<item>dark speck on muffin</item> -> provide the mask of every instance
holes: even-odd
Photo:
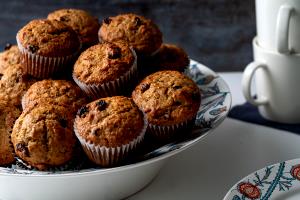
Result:
[[[100,130],[99,128],[96,128],[92,130],[91,133],[91,134],[95,136],[99,136]]]
[[[199,100],[200,99],[200,95],[197,93],[192,93],[192,96],[191,96],[193,100]]]
[[[66,16],[62,16],[58,19],[63,22],[67,22],[71,20]]]
[[[107,103],[103,100],[101,100],[96,103],[96,104],[99,111],[105,110],[107,106]]]
[[[9,50],[12,46],[12,44],[8,43],[7,42],[4,48],[4,50]]]
[[[174,86],[173,88],[177,90],[178,89],[182,88],[182,86]]]
[[[181,105],[183,103],[181,101],[177,100],[175,100],[174,104],[177,106]]]
[[[102,21],[106,24],[110,24],[111,20],[110,18],[106,18]]]
[[[143,93],[150,88],[150,84],[143,84],[145,83],[141,84],[141,92]]]
[[[0,73],[0,81],[1,79],[3,76],[4,75]]]
[[[62,127],[65,128],[67,127],[67,120],[63,118],[59,119],[59,122]]]
[[[139,17],[135,17],[135,20],[134,18],[136,25],[136,26],[140,26],[142,22],[140,18]]]
[[[78,117],[85,117],[85,115],[89,110],[87,106],[84,106],[80,108],[77,114],[78,115],[80,116]]]
[[[111,59],[116,59],[120,57],[121,55],[121,49],[118,47],[115,47],[111,48],[108,52],[108,58]]]
[[[36,53],[34,52],[38,51],[39,47],[35,45],[29,45],[28,48],[31,53]]]
[[[26,156],[28,157],[29,155],[29,153],[25,143],[23,142],[16,144],[16,150],[22,153]]]

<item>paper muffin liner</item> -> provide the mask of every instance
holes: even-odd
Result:
[[[107,83],[99,84],[87,84],[82,82],[78,79],[76,77],[73,72],[73,75],[72,73],[73,79],[80,88],[90,97],[94,99],[111,96],[126,94],[128,91],[128,89],[134,85],[133,82],[138,80],[137,79],[138,75],[137,64],[137,57],[135,52],[132,48],[131,50],[135,58],[133,64],[130,69],[121,76],[115,80],[106,82]]]
[[[80,51],[82,44],[81,46],[81,43],[79,48],[74,54],[66,56],[60,57],[47,57],[35,54],[30,52],[26,49],[24,48],[20,42],[17,36],[17,39],[16,37],[18,47],[22,55],[23,59],[23,68],[25,73],[37,78],[46,78],[50,77],[56,73],[57,72],[63,71],[63,69],[67,67],[76,57]]]
[[[148,128],[148,130],[147,130],[150,135],[156,139],[162,142],[165,142],[173,140],[177,138],[183,137],[186,136],[181,133],[182,132],[186,132],[187,130],[191,130],[194,125],[196,115],[194,118],[177,124],[171,125],[157,125],[149,123]]]
[[[25,110],[26,105],[25,98],[24,99],[25,94],[24,94],[21,99],[21,104],[22,110]]]
[[[148,123],[144,114],[144,126],[141,131],[137,138],[134,139],[130,142],[116,147],[108,147],[96,145],[92,143],[92,142],[85,139],[79,134],[74,123],[74,131],[78,139],[81,144],[83,149],[90,160],[99,165],[103,167],[109,167],[116,166],[122,162],[129,155],[141,144],[144,139],[145,133],[147,129]]]

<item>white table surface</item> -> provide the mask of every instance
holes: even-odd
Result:
[[[148,200],[170,200],[185,199],[222,200],[226,193],[234,184],[247,175],[265,166],[283,161],[300,157],[300,136],[295,134],[266,127],[243,122],[227,118],[217,129],[195,145],[173,157],[169,161],[162,169],[158,175],[150,185],[136,194],[127,199],[137,200],[139,199]],[[242,73],[219,73],[225,80],[228,84],[231,90],[233,99],[233,105],[245,102],[241,92],[241,81]]]

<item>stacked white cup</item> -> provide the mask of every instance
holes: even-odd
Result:
[[[260,114],[265,118],[273,121],[285,123],[300,123],[300,0],[256,0],[256,17],[257,35],[253,40],[253,45],[254,61],[246,67],[243,76],[242,83],[243,93],[248,102],[258,107]],[[256,100],[251,93],[251,82],[255,74],[256,94]]]

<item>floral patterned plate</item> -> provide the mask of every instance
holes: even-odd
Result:
[[[44,172],[33,170],[24,169],[22,164],[5,167],[0,167],[0,199],[28,199],[32,200],[47,199],[98,199],[122,199],[140,190],[150,183],[170,157],[190,147],[198,142],[205,136],[213,131],[226,117],[231,106],[231,94],[229,88],[223,79],[210,69],[195,61],[191,60],[189,68],[184,72],[197,83],[202,93],[202,99],[201,106],[197,114],[194,127],[191,134],[183,140],[175,141],[160,147],[156,147],[145,152],[136,158],[119,167],[107,168],[103,168],[82,164],[82,157],[79,156],[81,163],[70,163],[70,166],[66,166],[62,169],[55,169],[51,171]]]
[[[272,165],[268,166],[253,173],[244,178],[237,183],[230,189],[226,195],[223,200],[253,200],[257,199],[262,200],[300,200],[300,158],[292,160],[286,161]]]

